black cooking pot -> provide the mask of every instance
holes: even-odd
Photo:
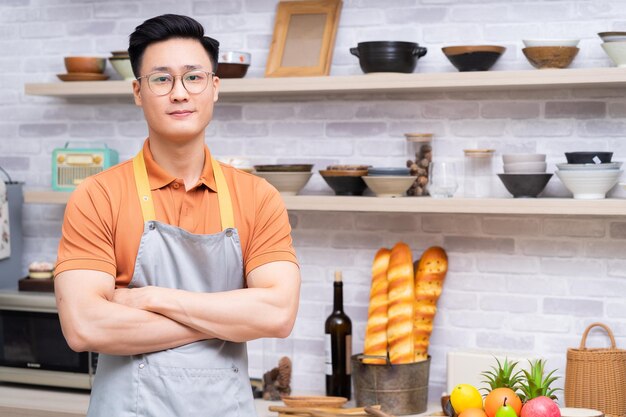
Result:
[[[360,42],[356,48],[350,48],[350,53],[358,57],[360,66],[364,73],[377,72],[388,72],[411,73],[415,70],[418,59],[427,54],[427,48],[421,47],[416,43],[397,41],[374,41],[370,42]]]

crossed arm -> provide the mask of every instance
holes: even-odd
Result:
[[[300,282],[299,268],[291,262],[280,261],[258,266],[247,275],[248,288],[218,293],[195,293],[181,290],[158,287],[149,287],[130,289],[115,289],[114,278],[107,273],[87,270],[62,271],[55,279],[55,291],[63,332],[71,348],[77,351],[88,350],[117,355],[131,355],[167,349],[204,339],[215,338],[238,342],[264,337],[287,337],[293,328],[298,306]]]

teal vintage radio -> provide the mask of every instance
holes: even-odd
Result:
[[[118,163],[119,157],[117,152],[109,148],[106,144],[102,144],[102,147],[70,147],[68,141],[63,148],[58,148],[53,150],[52,159],[52,188],[56,191],[71,191],[86,178],[90,176],[98,173]]]

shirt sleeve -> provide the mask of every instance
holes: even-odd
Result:
[[[286,208],[279,192],[264,179],[260,179],[255,188],[255,218],[251,233],[250,244],[244,266],[246,275],[255,268],[267,263],[278,261],[289,261],[298,264],[291,236],[291,228]]]
[[[81,269],[102,271],[116,277],[116,266],[113,243],[112,226],[112,216],[110,200],[102,186],[92,178],[86,178],[71,195],[65,210],[61,239],[59,244],[57,261],[55,269],[55,276],[64,271]]]

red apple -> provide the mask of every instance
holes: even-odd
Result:
[[[521,412],[521,417],[561,417],[561,414],[559,408],[555,402],[551,399],[545,396],[541,396],[530,400],[523,405]]]

